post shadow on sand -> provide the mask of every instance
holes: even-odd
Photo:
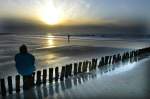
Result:
[[[24,99],[37,99],[38,98],[34,89],[30,89],[32,90],[24,91],[23,93]]]
[[[54,94],[54,89],[52,84],[51,83],[48,87],[49,91],[49,95],[53,96]]]
[[[79,77],[68,78],[63,81],[57,82],[55,84],[51,84],[37,88],[36,87],[37,93],[37,97],[45,98],[49,96],[53,96],[55,94],[59,94],[59,93],[64,91],[67,90],[68,90],[76,86],[83,84],[87,81],[91,79],[94,79],[96,77],[94,73],[94,77],[92,73],[91,75],[90,73],[91,76],[87,76],[85,75],[90,75],[88,74],[82,74],[84,75],[80,75]],[[42,93],[41,89],[42,87],[43,91]],[[46,90],[49,89],[49,92]],[[90,77],[89,79],[87,78]]]

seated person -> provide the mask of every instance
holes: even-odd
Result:
[[[23,77],[23,87],[24,89],[28,89],[32,87],[34,83],[33,73],[35,70],[35,59],[33,55],[28,52],[26,45],[22,45],[20,48],[20,53],[16,54],[15,56],[16,68],[19,74],[21,74]]]

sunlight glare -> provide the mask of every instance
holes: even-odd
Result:
[[[41,15],[41,20],[45,23],[51,25],[55,25],[59,23],[60,21],[60,12],[55,6],[52,0],[48,0],[50,1],[47,1],[45,5],[42,7],[41,8],[40,17]]]
[[[55,47],[54,44],[54,37],[51,35],[49,35],[47,36],[48,40],[47,38],[47,43],[48,47]]]

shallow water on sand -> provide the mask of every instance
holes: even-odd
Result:
[[[94,57],[98,57],[107,55],[111,55],[117,53],[123,52],[127,50],[141,48],[149,46],[150,44],[149,40],[143,40],[145,39],[139,40],[129,40],[117,39],[109,38],[93,37],[89,37],[71,36],[70,41],[69,43],[66,36],[53,36],[49,34],[50,35],[17,35],[11,34],[13,35],[0,35],[0,78],[3,77],[10,75],[16,75],[17,73],[15,68],[14,57],[15,54],[18,53],[18,49],[21,44],[25,44],[29,47],[29,51],[36,57],[36,65],[37,69],[39,69],[51,67],[60,66],[77,61],[81,60],[90,59]]]

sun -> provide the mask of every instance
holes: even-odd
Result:
[[[54,25],[59,23],[60,19],[59,15],[55,9],[51,9],[51,10],[46,9],[45,12],[44,10],[41,16],[43,17],[41,17],[43,22],[45,22],[45,23],[50,25]]]
[[[61,19],[60,21],[61,14],[60,16],[60,11],[56,8],[51,0],[50,1],[46,3],[42,8],[41,6],[40,15],[40,19],[45,23],[49,25],[55,25],[59,23],[60,23]]]

